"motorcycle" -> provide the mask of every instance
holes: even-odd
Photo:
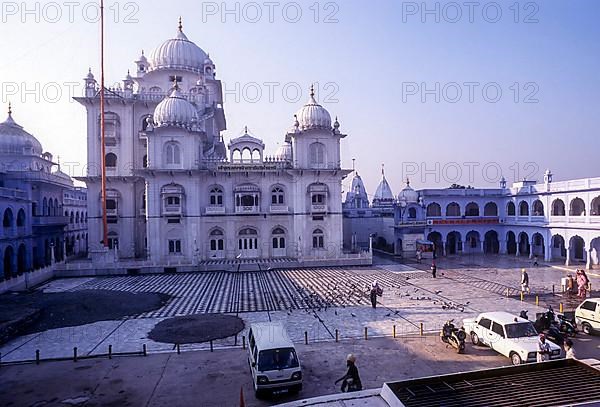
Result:
[[[575,336],[577,332],[577,329],[576,322],[567,318],[564,314],[558,314],[556,315],[559,326],[559,330],[564,333],[568,336]]]
[[[453,318],[445,323],[440,333],[441,340],[445,343],[452,346],[457,349],[457,353],[462,354],[465,350],[465,345],[466,333],[463,327],[457,329],[453,323]]]

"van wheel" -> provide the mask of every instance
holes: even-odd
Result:
[[[477,346],[481,344],[481,343],[478,336],[475,332],[471,332],[470,337],[471,335],[471,341],[473,345]]]
[[[256,389],[255,392],[255,396],[257,399],[261,399],[265,398],[266,394],[266,391],[263,389]]]
[[[592,329],[591,325],[587,323],[583,323],[582,325],[582,329],[585,334],[590,335],[592,334]]]
[[[519,354],[515,352],[512,352],[510,355],[511,361],[513,365],[517,366],[522,364],[522,360]]]
[[[302,389],[302,384],[297,384],[299,385],[295,385],[291,387],[290,386],[289,392],[292,394],[298,394]]]

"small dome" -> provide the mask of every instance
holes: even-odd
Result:
[[[291,161],[292,159],[292,147],[291,143],[287,142],[284,142],[278,149],[274,157],[278,159],[278,160]]]
[[[193,104],[188,101],[179,90],[178,86],[175,86],[168,97],[162,100],[155,108],[153,118],[155,127],[164,127],[169,126],[182,127],[190,130],[198,120],[198,115],[196,109]]]
[[[8,117],[4,122],[0,123],[0,154],[37,155],[35,156],[40,156],[43,151],[41,144],[34,136],[24,130],[22,126],[18,125],[12,118],[12,111],[9,103]]]
[[[417,203],[419,199],[419,194],[411,187],[410,186],[410,182],[407,178],[406,185],[406,187],[400,191],[398,198],[401,201],[408,203]]]
[[[296,118],[298,121],[300,130],[319,129],[324,129],[331,130],[331,117],[329,113],[325,108],[318,104],[314,97],[314,89],[312,86],[309,100],[296,114]]]
[[[352,202],[357,199],[359,199],[365,202],[365,207],[369,205],[368,200],[368,196],[364,184],[360,176],[357,171],[354,177],[353,177],[351,186],[351,190],[347,192],[345,202],[348,204]]]
[[[188,39],[182,30],[181,20],[180,18],[179,28],[176,37],[166,41],[151,52],[148,60],[149,62],[148,72],[163,69],[179,69],[199,73],[203,71],[202,67],[208,55],[199,47]]]

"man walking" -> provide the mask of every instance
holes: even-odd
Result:
[[[530,294],[529,282],[529,278],[527,273],[525,269],[523,267],[522,271],[521,286],[521,292],[523,293],[528,292],[526,293]]]

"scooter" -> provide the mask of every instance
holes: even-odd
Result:
[[[568,336],[575,336],[577,332],[577,329],[576,322],[572,320],[567,319],[564,314],[558,314],[556,315],[559,326],[559,330],[564,333]]]
[[[457,349],[457,353],[462,354],[465,350],[465,345],[466,333],[463,327],[457,329],[453,323],[453,318],[444,324],[440,333],[441,340],[445,343],[450,345]]]

